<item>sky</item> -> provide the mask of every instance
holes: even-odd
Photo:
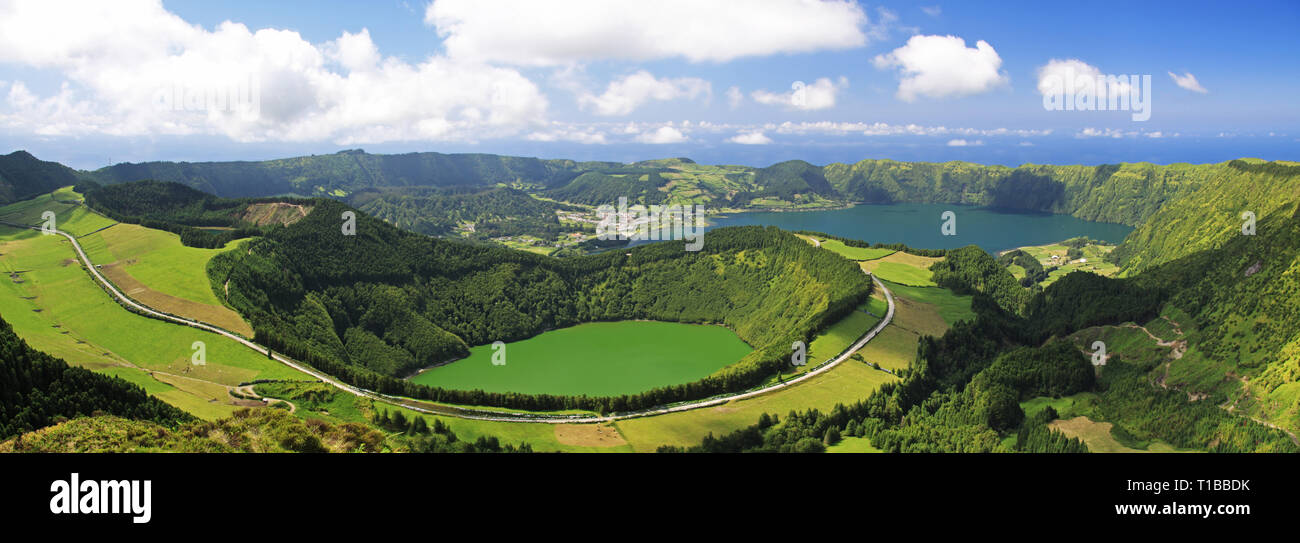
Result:
[[[406,0],[282,2],[0,0],[0,153],[19,149],[82,169],[149,160],[256,160],[360,148],[370,152],[474,152],[621,162],[683,156],[702,162],[762,166],[793,158],[820,164],[875,158],[1015,165],[1026,163],[1216,162],[1245,156],[1300,161],[1300,1],[1243,2],[858,2],[839,0]]]

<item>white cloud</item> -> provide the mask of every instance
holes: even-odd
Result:
[[[1037,72],[1038,78],[1037,88],[1041,95],[1054,95],[1060,97],[1066,94],[1089,99],[1102,99],[1115,96],[1127,96],[1132,92],[1132,87],[1126,78],[1108,78],[1096,67],[1077,59],[1051,59],[1048,63],[1038,68]]]
[[[689,140],[679,129],[669,126],[662,126],[657,129],[650,131],[644,132],[636,137],[636,141],[643,143],[654,144],[662,144],[681,143]]]
[[[427,6],[424,21],[435,28],[451,57],[518,65],[549,66],[604,59],[637,60],[683,58],[693,62],[726,62],[737,58],[853,48],[865,45],[869,37],[862,29],[870,20],[860,6],[849,0],[751,0],[741,10],[730,0],[565,0],[544,3],[533,0],[437,0]]]
[[[602,144],[609,143],[604,132],[590,127],[569,127],[561,126],[557,123],[552,123],[556,125],[551,129],[533,132],[525,136],[526,140],[544,142],[556,142],[561,141],[585,144]]]
[[[773,141],[761,131],[750,131],[739,133],[727,140],[728,142],[749,145],[758,145],[769,144]]]
[[[610,83],[603,94],[595,95],[588,93],[579,97],[580,106],[593,108],[597,114],[607,116],[626,115],[650,100],[667,101],[681,98],[694,99],[701,96],[706,97],[711,96],[711,83],[697,78],[657,78],[647,71],[642,70]]]
[[[766,105],[778,105],[800,110],[818,110],[830,108],[835,105],[838,91],[849,86],[846,78],[841,76],[836,83],[827,78],[820,78],[811,84],[806,84],[801,81],[792,83],[790,92],[778,93],[762,90],[754,91],[751,95],[755,102]]]
[[[981,129],[965,127],[925,126],[913,124],[899,125],[880,122],[873,123],[820,121],[795,123],[788,121],[778,124],[768,124],[763,126],[764,130],[785,134],[805,135],[810,134],[841,135],[861,134],[867,136],[894,136],[901,135],[924,136],[942,136],[951,135],[969,137],[1007,136],[1038,137],[1050,135],[1053,131],[1049,129],[1013,129],[1003,128]]]
[[[1110,128],[1100,129],[1088,127],[1076,133],[1075,138],[1134,138],[1140,136],[1150,138],[1178,137],[1178,134],[1169,135],[1165,134],[1161,131],[1125,130]]]
[[[735,109],[739,107],[744,101],[744,96],[741,90],[736,85],[728,88],[725,94],[730,108]]]
[[[60,72],[66,84],[56,94],[40,97],[12,84],[4,110],[0,108],[0,125],[13,130],[56,135],[157,135],[220,134],[238,141],[334,141],[342,144],[410,140],[463,140],[517,134],[544,123],[548,103],[535,84],[515,70],[434,55],[416,64],[381,55],[366,31],[346,33],[330,43],[311,44],[295,31],[272,29],[251,30],[242,24],[226,22],[209,31],[166,11],[158,0],[88,1],[76,3],[21,0],[0,4],[0,62]]]
[[[977,41],[974,48],[966,47],[965,39],[955,36],[917,35],[910,38],[905,45],[887,54],[878,55],[873,62],[878,69],[897,68],[901,79],[897,93],[899,99],[910,102],[921,96],[937,98],[975,94],[988,91],[1007,82],[1007,76],[1000,71],[1002,60],[992,46],[983,40]]]
[[[1207,93],[1208,91],[1199,83],[1194,75],[1189,72],[1185,72],[1184,76],[1180,76],[1172,72],[1168,72],[1170,76],[1176,84],[1177,86],[1190,91],[1201,93]]]
[[[935,5],[937,6],[924,6],[920,8],[926,15],[933,17],[937,17],[941,15],[942,11],[941,6]]]
[[[983,144],[983,140],[979,140],[969,141],[965,139],[953,139],[948,141],[946,145],[952,147],[980,146],[984,145]]]

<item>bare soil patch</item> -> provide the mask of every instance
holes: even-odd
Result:
[[[556,424],[555,429],[555,438],[562,444],[573,446],[598,447],[613,447],[627,444],[625,439],[614,426],[605,424]]]
[[[200,303],[156,291],[143,284],[130,275],[119,263],[103,265],[99,270],[124,292],[141,303],[168,313],[204,322],[215,324],[230,331],[249,337],[253,336],[253,329],[236,313],[227,307]]]

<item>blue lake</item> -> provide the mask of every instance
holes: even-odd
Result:
[[[753,225],[771,225],[787,230],[810,230],[875,243],[903,243],[914,248],[942,249],[955,248],[973,244],[993,253],[1024,246],[1041,245],[1080,236],[1117,243],[1121,242],[1134,228],[1127,225],[1086,221],[1068,215],[1016,212],[979,207],[944,204],[890,204],[886,205],[860,205],[843,209],[793,212],[749,212],[709,218],[714,227]],[[956,235],[948,236],[941,234],[942,213],[953,210],[956,222]]]

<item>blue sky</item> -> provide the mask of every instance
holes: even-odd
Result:
[[[795,158],[817,163],[875,158],[993,163],[1212,162],[1244,156],[1300,160],[1300,109],[1294,100],[1300,80],[1300,4],[1292,1],[1232,3],[1186,2],[830,2],[766,0],[751,2],[675,2],[469,0],[345,2],[172,2],[57,3],[0,0],[0,152],[27,148],[39,157],[89,169],[121,161],[259,159],[360,148],[373,152],[479,152],[624,161],[683,155],[703,162],[760,165]],[[1135,120],[1134,111],[1048,111],[1043,101],[1052,76],[1150,74],[1149,120]],[[210,98],[231,88],[256,94],[256,104],[214,106]]]

